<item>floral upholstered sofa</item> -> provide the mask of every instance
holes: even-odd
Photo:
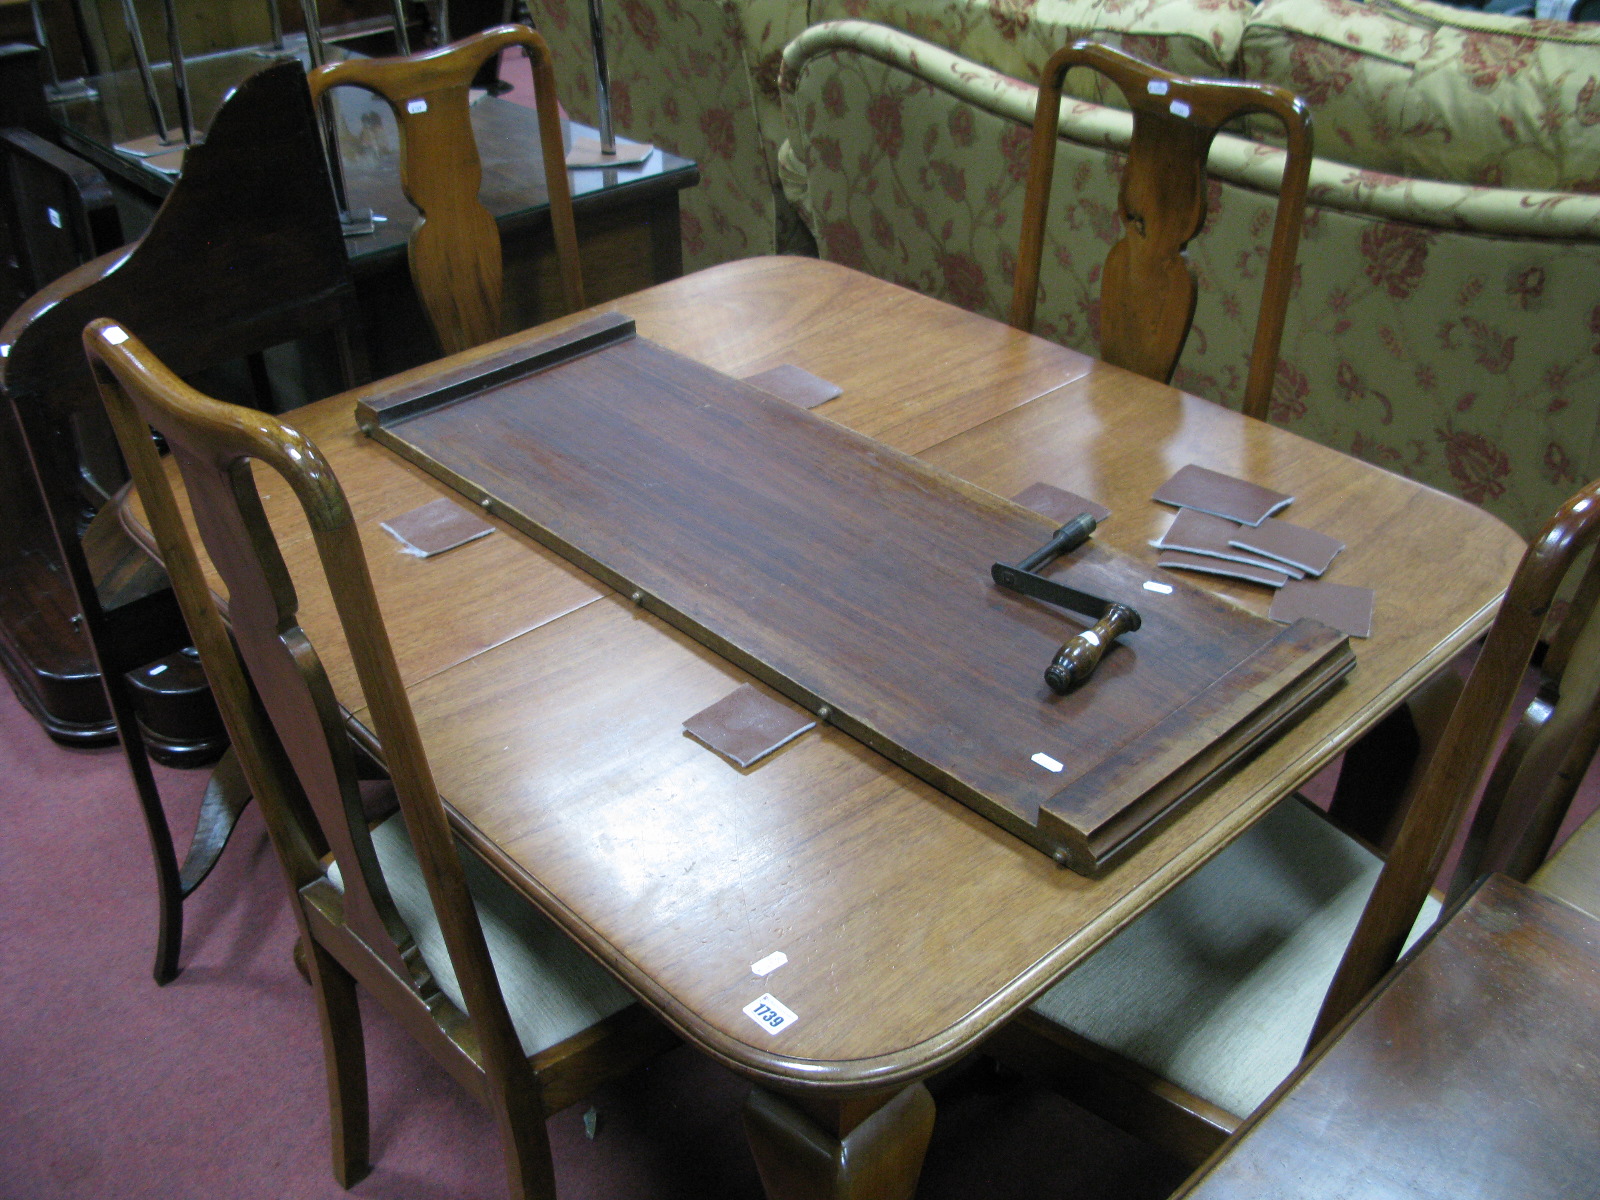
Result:
[[[1267,80],[1303,94],[1314,110],[1317,157],[1272,405],[1275,422],[1477,502],[1528,534],[1600,464],[1600,27],[1494,17],[1416,0],[1263,0],[874,0],[832,0],[834,8],[875,18],[815,24],[786,47],[783,82],[789,137],[780,157],[788,188],[827,257],[993,316],[1008,310],[1035,90],[1031,83],[1054,47],[1091,35],[1182,73]],[[1237,403],[1244,382],[1282,152],[1265,143],[1222,134],[1212,150],[1209,226],[1189,249],[1201,283],[1195,324],[1174,380],[1178,387],[1222,403]],[[1074,72],[1064,109],[1036,332],[1093,352],[1100,264],[1119,231],[1115,187],[1131,121],[1089,72]]]

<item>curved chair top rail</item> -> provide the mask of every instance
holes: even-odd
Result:
[[[438,49],[408,57],[347,60],[318,67],[307,75],[314,98],[337,86],[355,86],[373,92],[389,103],[400,130],[400,177],[406,196],[423,216],[412,233],[409,250],[413,280],[435,332],[448,354],[500,337],[503,291],[500,237],[493,217],[477,198],[483,172],[470,119],[470,83],[488,57],[512,45],[526,49],[532,64],[545,179],[564,299],[569,312],[585,306],[570,188],[567,176],[551,55],[544,38],[525,25],[498,26]]]
[[[1193,319],[1197,288],[1182,250],[1202,229],[1206,215],[1206,161],[1213,138],[1222,124],[1246,114],[1266,114],[1285,125],[1288,151],[1280,191],[1244,401],[1245,414],[1266,419],[1302,222],[1312,155],[1310,111],[1302,100],[1282,88],[1258,83],[1203,80],[1172,74],[1116,49],[1082,40],[1055,53],[1043,69],[1036,107],[1010,324],[1031,331],[1055,157],[1062,83],[1071,68],[1085,65],[1107,76],[1122,89],[1135,122],[1119,199],[1126,232],[1109,253],[1101,283],[1100,326],[1103,359],[1163,382],[1169,382]]]

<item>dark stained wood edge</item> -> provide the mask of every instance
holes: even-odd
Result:
[[[548,338],[515,347],[437,375],[421,383],[359,401],[356,406],[357,424],[377,441],[429,470],[434,469],[402,440],[386,433],[391,427],[491,388],[496,388],[625,341],[637,335],[633,318],[611,311],[582,322]]]
[[[1187,704],[1147,731],[1139,740],[1065,788],[1040,809],[1039,828],[1067,848],[1069,868],[1090,875],[1101,873],[1139,846],[1211,783],[1319,704],[1356,664],[1348,639],[1312,620],[1299,621]],[[1073,824],[1063,816],[1070,804],[1090,792],[1102,795],[1140,794],[1140,800],[1109,815],[1103,823],[1088,829]],[[1167,731],[1197,725],[1214,730],[1214,738],[1200,754],[1182,753],[1166,735]],[[1241,678],[1252,680],[1243,691],[1237,689]],[[1152,755],[1149,748],[1165,745],[1164,752]]]

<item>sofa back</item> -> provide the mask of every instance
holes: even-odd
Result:
[[[1241,37],[1254,7],[1250,0],[967,0],[810,0],[810,23],[847,19],[865,20],[903,31],[973,62],[1029,83],[1036,83],[1052,52],[1086,37],[1116,47],[1175,73],[1205,77],[1227,77],[1233,75]],[[1065,94],[1125,108],[1117,88],[1091,71],[1076,71],[1067,76]]]
[[[1462,10],[1425,0],[1265,0],[1245,24],[1237,69],[1243,78],[1279,84],[1303,96],[1314,109],[1318,156],[1393,175],[1509,188],[1600,193],[1600,26],[1515,18]]]

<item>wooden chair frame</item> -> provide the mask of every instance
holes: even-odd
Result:
[[[412,278],[445,353],[466,349],[501,336],[503,281],[499,233],[493,217],[477,198],[483,174],[470,119],[469,85],[483,63],[507,46],[522,46],[529,55],[539,104],[537,111],[552,230],[557,250],[564,302],[570,312],[585,306],[570,185],[567,175],[551,54],[543,37],[525,25],[498,26],[441,48],[409,57],[349,60],[316,68],[308,76],[314,98],[321,98],[335,86],[358,86],[381,96],[392,107],[400,132],[400,176],[406,196],[422,215],[408,243]]]
[[[81,350],[82,328],[94,317],[113,317],[140,331],[174,369],[188,373],[331,329],[340,335],[347,381],[364,370],[361,354],[344,338],[357,321],[355,296],[308,91],[296,66],[279,63],[246,80],[218,113],[206,140],[187,151],[184,173],[139,243],[90,262],[49,285],[14,314],[0,334],[8,352],[0,362],[0,377],[22,433],[65,577],[69,579],[145,819],[157,873],[160,916],[153,976],[162,984],[176,977],[182,940],[182,901],[208,873],[248,795],[228,759],[208,790],[193,844],[181,868],[124,674],[182,646],[187,635],[162,574],[130,545],[127,555],[144,566],[109,577],[103,563],[90,563],[82,533],[86,520],[127,477]]]
[[[1081,40],[1055,53],[1042,71],[1036,108],[1010,322],[1016,329],[1033,330],[1045,223],[1049,209],[1063,81],[1071,67],[1088,65],[1119,86],[1133,114],[1133,132],[1118,200],[1126,231],[1108,255],[1103,273],[1100,312],[1101,358],[1163,383],[1170,382],[1192,323],[1197,292],[1183,249],[1203,228],[1206,216],[1206,163],[1214,136],[1225,122],[1250,113],[1274,116],[1286,127],[1287,152],[1243,405],[1245,415],[1267,419],[1305,203],[1312,147],[1310,111],[1302,100],[1284,89],[1264,84],[1196,79],[1169,73],[1113,48]]]
[[[554,1195],[544,1120],[598,1081],[637,1066],[675,1039],[634,1005],[528,1059],[511,1020],[443,805],[440,801],[376,600],[358,530],[342,490],[314,444],[273,416],[209,399],[183,384],[119,325],[101,319],[84,330],[84,345],[247,779],[257,796],[287,877],[319,1005],[328,1071],[336,1177],[347,1188],[364,1174],[369,1160],[364,1054],[355,984],[376,995],[497,1118],[515,1198]],[[392,782],[465,1003],[464,1012],[443,995],[394,904],[368,828],[345,719],[313,647],[298,624],[296,594],[256,489],[252,463],[272,469],[291,487],[305,512]],[[227,589],[230,627],[225,629],[149,429],[164,437],[182,476],[203,542]],[[343,887],[334,886],[325,864],[331,850]]]
[[[1308,1046],[1314,1046],[1341,1021],[1399,957],[1411,925],[1438,874],[1466,810],[1487,782],[1490,786],[1480,826],[1487,831],[1468,846],[1459,878],[1469,880],[1484,870],[1501,870],[1525,881],[1542,859],[1600,741],[1600,680],[1596,679],[1595,654],[1600,642],[1600,623],[1593,619],[1600,583],[1600,565],[1591,565],[1552,640],[1544,692],[1502,753],[1498,743],[1561,586],[1579,557],[1600,540],[1600,480],[1574,495],[1530,542],[1441,739],[1424,768],[1422,780],[1324,1002]]]

